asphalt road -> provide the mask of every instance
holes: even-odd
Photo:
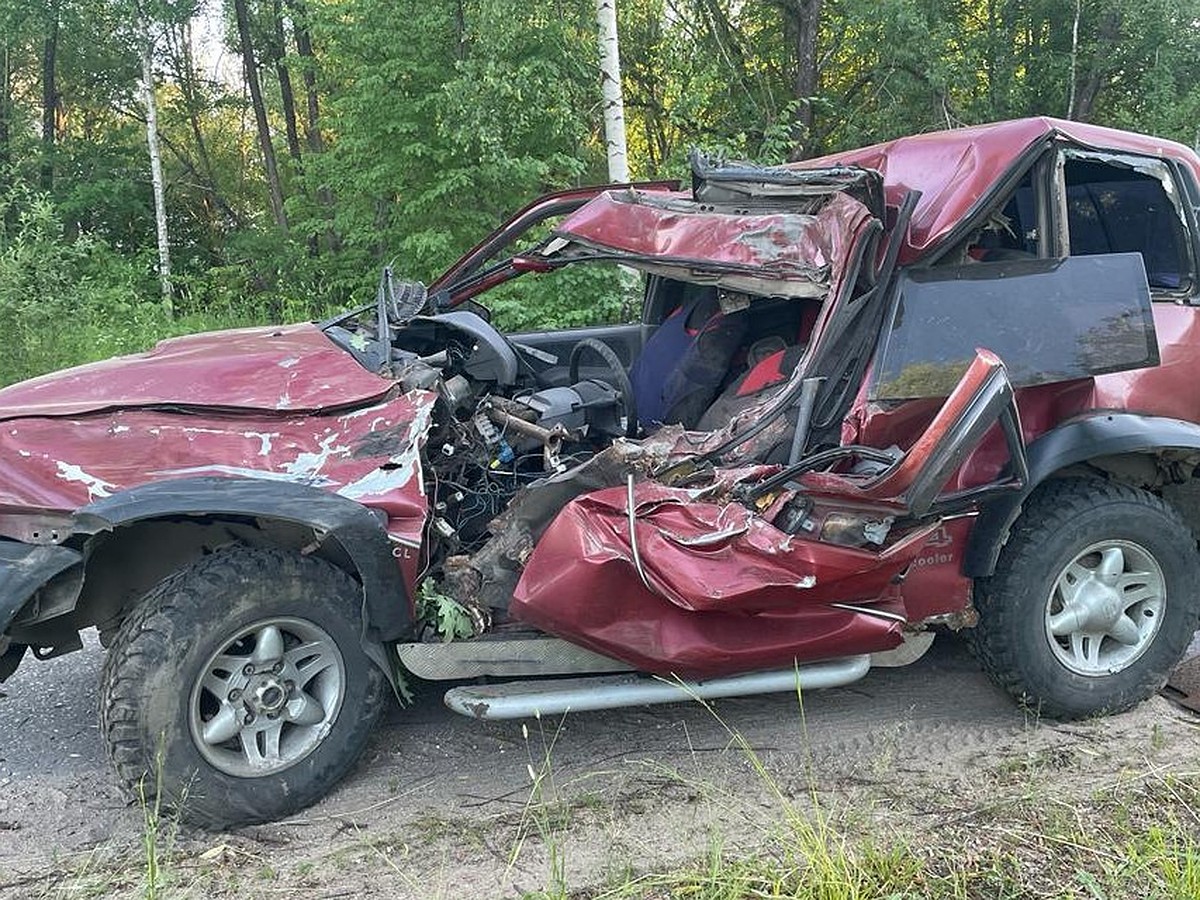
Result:
[[[41,775],[63,775],[94,770],[106,764],[97,726],[97,689],[104,654],[94,631],[84,634],[85,650],[46,661],[38,661],[28,655],[15,675],[0,687],[0,788],[5,788],[14,777],[25,778]]]

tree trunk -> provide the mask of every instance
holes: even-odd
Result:
[[[609,181],[616,183],[628,182],[629,174],[623,100],[621,83],[616,8],[616,0],[596,0],[597,19],[600,49],[600,61],[604,114],[605,141],[607,154]]]
[[[272,49],[273,60],[280,88],[281,102],[285,120],[287,143],[289,154],[298,167],[301,162],[301,149],[298,130],[294,93],[286,58],[286,41],[280,0],[273,0],[273,27],[274,45]]]
[[[178,31],[170,30],[172,62],[199,162],[199,177],[203,180],[207,207],[220,210],[227,220],[227,224],[239,229],[244,226],[241,217],[223,196],[215,167],[212,162],[200,121],[201,96],[197,81],[189,26],[185,23]]]
[[[302,79],[306,95],[307,119],[305,130],[306,142],[310,151],[314,153],[322,153],[324,148],[319,126],[319,105],[316,82],[316,59],[307,22],[307,10],[303,0],[290,0],[288,5],[292,12],[293,22],[293,33],[298,55],[302,61]]]
[[[286,230],[287,220],[283,202],[282,188],[271,137],[269,125],[251,39],[249,17],[246,0],[233,0],[246,81],[250,94],[262,156],[268,184],[270,206],[274,220],[279,227]]]
[[[8,169],[11,162],[11,128],[12,90],[10,70],[10,51],[6,42],[0,49],[0,193],[9,186]]]
[[[324,143],[320,128],[319,100],[317,86],[317,61],[308,27],[308,14],[304,0],[286,0],[292,16],[292,30],[298,56],[301,61],[301,71],[306,103],[305,142],[310,154],[320,154],[324,152]],[[334,195],[328,186],[322,185],[317,188],[317,197],[323,208],[332,211],[334,204]],[[337,253],[341,247],[340,237],[330,225],[325,231],[325,241],[327,248]]]
[[[794,25],[796,64],[794,87],[794,97],[798,102],[794,128],[796,147],[794,155],[797,159],[813,156],[816,146],[813,129],[815,119],[813,105],[819,86],[817,46],[821,14],[822,0],[795,0],[787,9]]]
[[[1070,82],[1066,118],[1073,119],[1075,114],[1076,101],[1079,35],[1079,28],[1082,10],[1081,0],[1076,0],[1075,12],[1073,22],[1070,61]]]
[[[43,43],[42,66],[42,156],[40,174],[40,184],[43,190],[49,191],[53,188],[54,174],[54,161],[57,127],[58,94],[56,77],[57,47],[59,28],[59,12],[56,4],[48,10],[50,17],[47,22],[47,28]]]
[[[154,89],[153,60],[153,41],[148,35],[142,50],[142,93],[146,116],[146,127],[155,212],[156,232],[159,262],[159,273],[164,306],[169,313],[173,311],[173,289],[171,277],[169,238],[157,120],[157,107]]]
[[[1097,42],[1091,67],[1076,93],[1072,119],[1082,122],[1090,121],[1095,103],[1109,76],[1112,56],[1111,49],[1119,43],[1122,37],[1122,12],[1118,9],[1110,9],[1102,16],[1098,30]]]

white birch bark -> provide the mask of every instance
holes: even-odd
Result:
[[[624,110],[621,82],[616,7],[616,0],[596,0],[597,19],[599,39],[601,78],[604,109],[604,125],[609,181],[616,183],[629,182],[629,176]]]
[[[1081,14],[1081,0],[1076,0],[1076,5],[1072,33],[1072,41],[1070,57],[1070,84],[1067,114],[1066,118],[1072,121],[1075,117],[1078,47],[1078,37]]]
[[[155,211],[156,231],[159,262],[159,273],[164,305],[169,313],[172,309],[173,297],[169,244],[169,235],[165,204],[164,187],[159,140],[153,71],[153,41],[148,34],[142,52],[142,92],[146,118],[147,141],[150,160],[151,176]]]

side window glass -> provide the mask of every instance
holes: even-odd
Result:
[[[1181,202],[1168,168],[1156,162],[1067,156],[1064,167],[1067,219],[1070,255],[1083,256],[1129,252],[1142,254],[1150,288],[1173,292],[1189,289],[1193,281],[1191,255],[1187,242]]]
[[[997,262],[1038,258],[1040,239],[1032,173],[1026,173],[1019,183],[988,214],[979,227],[973,229],[958,244],[939,259],[936,265],[941,266],[959,265],[974,262]]]
[[[906,271],[900,279],[870,397],[887,401],[946,396],[964,374],[980,346],[996,352],[1004,362],[1014,387],[1060,382],[1159,364],[1157,336],[1141,260],[1133,252],[1086,257],[981,263]]]

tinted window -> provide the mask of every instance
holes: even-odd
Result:
[[[1000,355],[1015,386],[1028,386],[1156,365],[1159,353],[1141,255],[1131,253],[1077,258],[969,264],[962,266],[908,271],[901,281],[872,393],[873,399],[905,399],[948,395],[980,347]]]
[[[1065,168],[1070,255],[1091,255],[1126,252],[1140,253],[1143,257],[1150,287],[1179,289],[1189,284],[1189,266],[1180,214],[1158,178],[1126,167],[1088,160],[1068,159]]]

